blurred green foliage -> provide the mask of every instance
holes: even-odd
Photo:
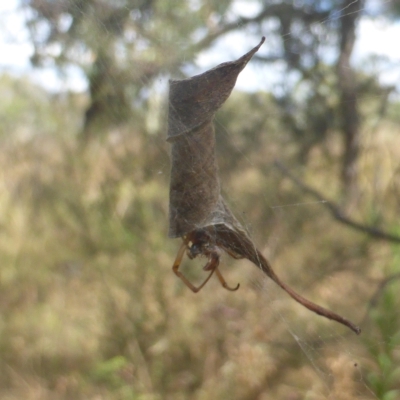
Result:
[[[21,140],[30,139],[32,135],[36,134],[67,137],[76,135],[81,123],[79,114],[84,103],[82,97],[73,93],[64,93],[50,95],[45,90],[31,82],[28,77],[17,79],[7,74],[0,75],[0,85],[2,89],[2,95],[0,99],[0,137],[3,139],[8,137],[11,142],[17,138]]]
[[[376,360],[375,366],[368,374],[368,381],[376,395],[380,399],[386,400],[397,399],[400,395],[400,355],[399,351],[400,345],[400,320],[398,314],[398,310],[400,283],[400,267],[398,263],[398,258],[400,253],[398,248],[393,248],[393,261],[388,264],[387,272],[388,278],[382,281],[370,303],[371,307],[370,317],[373,324],[373,335],[364,339],[370,355]]]

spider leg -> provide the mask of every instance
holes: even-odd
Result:
[[[240,259],[242,259],[245,258],[241,255],[229,249],[224,246],[223,248],[225,252],[233,258],[238,260]]]
[[[240,283],[239,282],[235,288],[233,288],[229,287],[227,283],[223,277],[220,271],[216,268],[215,272],[222,286],[226,289],[230,291],[235,291],[239,289],[240,285]]]
[[[217,268],[219,263],[219,260],[212,258],[209,260],[206,266],[208,270],[212,269],[210,273],[205,280],[201,285],[197,287],[192,284],[179,270],[179,268],[186,250],[187,248],[187,244],[185,240],[178,251],[177,256],[174,263],[172,268],[174,273],[183,281],[185,285],[195,293],[199,292],[205,285],[209,280]]]

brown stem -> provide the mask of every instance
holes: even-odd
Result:
[[[357,334],[361,334],[361,329],[350,321],[343,317],[325,308],[314,303],[303,297],[297,293],[287,285],[280,280],[273,270],[271,266],[264,256],[256,249],[256,253],[257,255],[255,260],[249,260],[251,261],[262,269],[263,272],[267,275],[277,284],[284,290],[296,301],[311,311],[315,312],[317,314],[338,322],[348,327],[352,330]]]
[[[360,328],[345,318],[306,299],[300,295],[279,279],[273,270],[270,264],[257,248],[245,231],[238,227],[234,230],[222,224],[212,226],[212,231],[216,236],[216,243],[228,253],[236,258],[246,258],[258,267],[270,278],[285,291],[296,301],[317,314],[338,322],[348,327],[357,334],[360,334],[361,330]]]

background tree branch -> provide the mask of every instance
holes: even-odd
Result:
[[[303,191],[309,194],[316,199],[320,201],[323,206],[329,210],[334,219],[359,231],[367,234],[377,239],[389,241],[395,243],[400,243],[400,237],[381,230],[371,226],[365,225],[353,220],[345,215],[344,211],[334,202],[313,188],[309,186],[296,177],[279,161],[275,161],[274,164],[281,173],[288,178],[298,187]]]

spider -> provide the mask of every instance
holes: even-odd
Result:
[[[348,327],[358,334],[361,332],[360,328],[345,318],[312,302],[300,295],[278,278],[268,261],[255,246],[249,237],[241,230],[235,230],[223,224],[218,224],[200,229],[196,229],[187,234],[182,237],[183,241],[173,265],[173,272],[183,281],[185,285],[195,293],[199,292],[206,284],[215,272],[222,286],[229,291],[235,291],[239,289],[239,284],[233,288],[229,286],[218,269],[223,250],[235,259],[247,259],[257,266],[296,301],[312,311],[329,319],[334,320]],[[207,277],[200,286],[194,286],[179,270],[185,252],[190,259],[193,259],[200,255],[208,257],[208,260],[203,269],[210,272]]]
[[[203,229],[197,229],[182,237],[183,243],[178,251],[177,256],[173,265],[173,272],[183,281],[185,285],[195,293],[199,292],[206,284],[214,273],[215,273],[222,286],[229,291],[235,291],[239,289],[240,285],[239,282],[236,287],[230,287],[225,280],[218,268],[222,254],[222,248],[215,243],[213,243],[210,233]],[[210,271],[208,276],[199,287],[194,286],[179,270],[185,251],[189,259],[193,259],[199,256],[204,256],[209,258],[202,270]],[[235,258],[242,258],[242,257],[227,249],[223,248],[228,254]]]

